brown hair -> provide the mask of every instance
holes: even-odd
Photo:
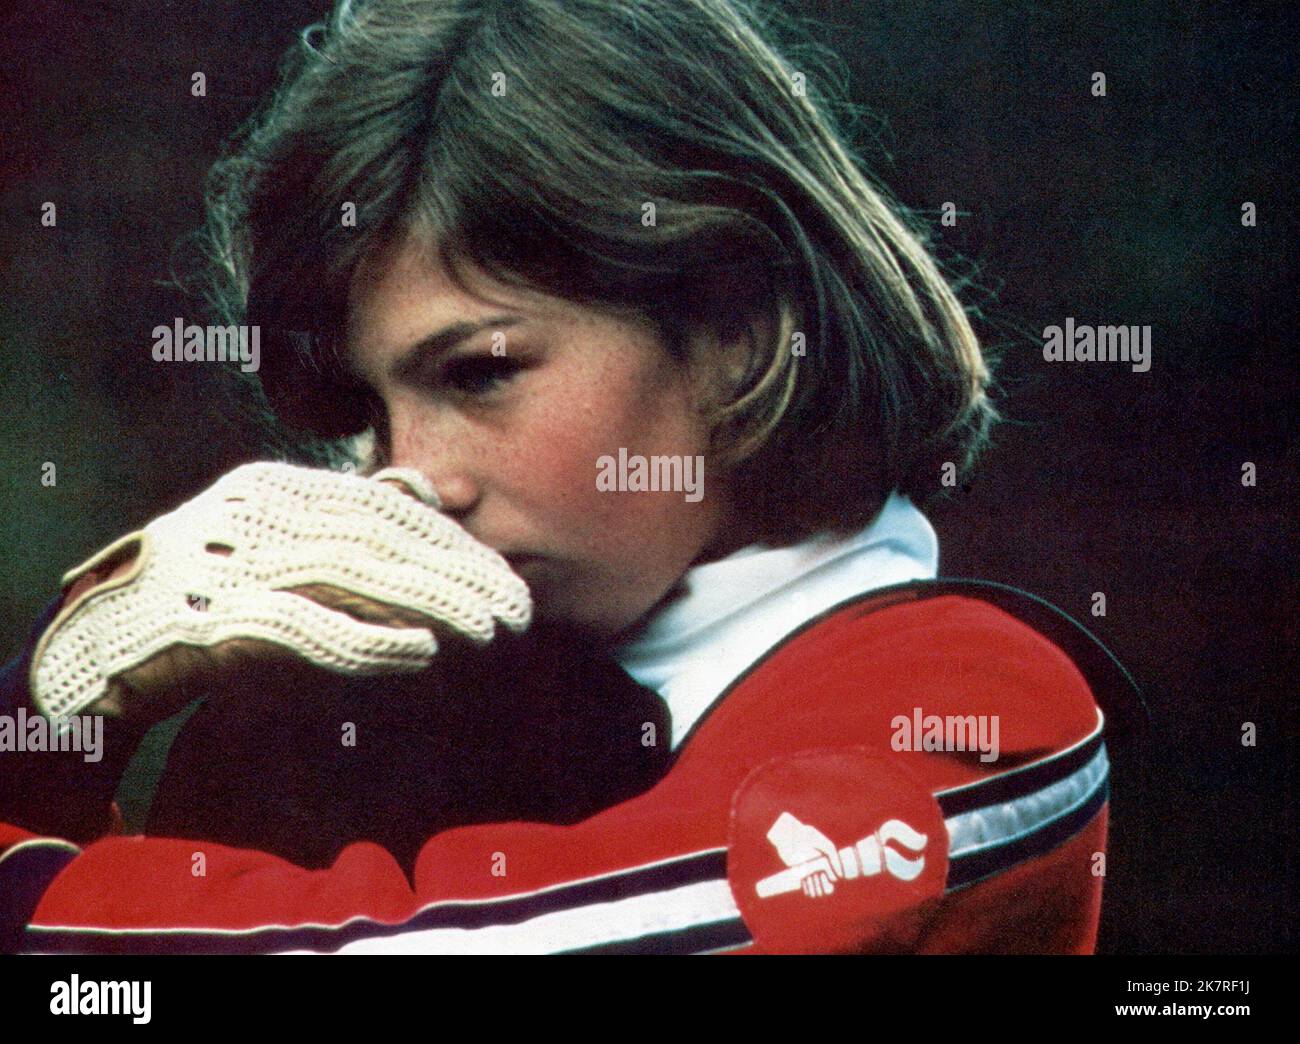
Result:
[[[921,225],[864,172],[831,115],[841,103],[823,50],[799,38],[794,22],[748,0],[342,0],[327,25],[311,27],[287,57],[281,87],[213,169],[206,233],[212,301],[223,320],[262,326],[262,386],[278,417],[294,428],[330,439],[360,432],[374,421],[372,397],[345,375],[341,335],[350,277],[360,258],[401,234],[421,235],[453,274],[467,262],[503,281],[597,307],[640,315],[656,324],[670,350],[685,360],[701,327],[732,336],[761,320],[775,336],[755,358],[735,397],[716,411],[713,462],[735,469],[761,535],[779,544],[823,528],[848,529],[867,523],[891,488],[921,497],[935,491],[941,461],[969,470],[996,416],[987,396],[989,374],[967,316],[932,257]],[[356,205],[355,228],[339,220],[344,203]],[[654,203],[655,221],[642,223],[645,203]]]

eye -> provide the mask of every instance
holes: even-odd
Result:
[[[461,356],[452,360],[443,367],[440,378],[442,384],[460,393],[477,396],[485,395],[497,390],[523,369],[523,364],[517,360],[502,356],[486,355]]]

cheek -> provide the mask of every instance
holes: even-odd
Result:
[[[608,413],[603,404],[576,400],[549,416],[540,416],[529,426],[531,434],[526,466],[519,477],[531,490],[530,500],[547,519],[554,534],[582,546],[603,545],[619,535],[614,523],[637,505],[625,496],[600,492],[596,487],[597,461],[604,454],[617,454],[619,445],[627,445],[633,435],[620,424],[622,418]]]
[[[703,502],[686,502],[682,493],[610,492],[597,490],[598,458],[607,455],[616,458],[621,447],[629,453],[683,455],[704,453],[702,424],[686,407],[680,390],[646,378],[643,374],[608,369],[591,371],[583,382],[571,381],[538,397],[528,425],[528,463],[519,476],[533,490],[532,502],[543,509],[553,529],[576,546],[618,555],[634,552],[642,559],[677,558],[684,552],[676,544],[691,541],[696,531],[706,524],[710,508],[707,484]]]

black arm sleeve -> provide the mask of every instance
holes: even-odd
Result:
[[[564,634],[536,626],[525,635],[500,634],[487,648],[460,653],[445,642],[430,668],[417,674],[358,678],[326,674],[247,672],[219,693],[212,693],[182,728],[171,747],[147,822],[147,834],[192,838],[272,852],[309,869],[328,866],[346,844],[367,839],[386,847],[409,872],[425,840],[452,826],[506,821],[573,823],[647,789],[668,769],[670,731],[667,709],[657,694],[633,681],[613,660],[591,652]]]

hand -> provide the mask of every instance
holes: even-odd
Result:
[[[832,841],[816,828],[800,821],[788,812],[783,812],[774,823],[767,836],[787,866],[794,867],[818,861],[821,867],[807,876],[800,882],[804,893],[812,897],[831,894],[834,890],[833,880],[843,877],[844,871],[839,851]]]
[[[193,500],[111,545],[65,577],[65,587],[92,573],[105,576],[70,600],[42,636],[32,661],[31,688],[36,705],[47,715],[76,713],[85,708],[146,723],[164,718],[188,702],[187,685],[253,661],[280,660],[358,675],[427,668],[438,647],[437,633],[459,635],[481,644],[492,640],[497,622],[519,632],[531,622],[531,601],[527,587],[500,556],[439,511],[436,493],[417,471],[387,468],[371,478],[275,463],[253,463],[235,469]]]

